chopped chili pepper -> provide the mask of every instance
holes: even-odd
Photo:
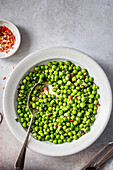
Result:
[[[74,120],[70,120],[70,122],[74,122]]]
[[[49,69],[51,69],[51,66],[49,66]]]
[[[72,96],[70,94],[69,99],[70,101],[72,97]]]
[[[63,93],[64,95],[64,92]]]
[[[5,89],[5,87],[2,88]]]
[[[100,106],[100,104],[97,105]]]
[[[50,117],[50,115],[46,116],[49,117]]]
[[[77,96],[75,96],[75,99],[77,99]]]
[[[57,123],[58,125],[58,122]]]
[[[57,125],[54,126],[57,128]]]
[[[73,76],[72,72],[71,74],[70,74],[72,78]]]
[[[53,108],[53,106],[50,107]]]
[[[5,80],[7,78],[5,77],[2,79]]]
[[[83,132],[84,131],[81,131],[81,135]]]
[[[48,90],[46,86],[44,89],[44,91],[47,91]]]
[[[11,50],[8,49],[13,49],[13,47],[15,43],[16,39],[11,30],[5,26],[0,26],[0,52],[4,52],[7,53]]]
[[[72,86],[75,86],[74,82],[73,84],[72,82]]]
[[[36,72],[36,70],[32,71],[35,72]]]
[[[84,77],[85,78],[86,78],[85,74]]]

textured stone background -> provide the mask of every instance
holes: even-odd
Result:
[[[4,87],[8,78],[13,70],[12,67],[18,65],[16,64],[29,54],[38,50],[50,47],[61,46],[69,47],[77,49],[84,52],[92,57],[103,68],[109,79],[113,89],[113,1],[111,0],[44,0],[0,0],[0,18],[9,20],[16,24],[20,31],[22,38],[21,45],[17,53],[11,57],[6,59],[0,59],[0,112],[3,113],[2,106],[3,86]],[[42,170],[80,170],[94,154],[108,142],[113,140],[113,114],[105,130],[96,142],[82,152],[70,156],[64,157],[51,157],[42,155],[38,153],[33,152],[28,149],[26,156],[25,169],[28,170],[32,169],[33,170],[37,169]],[[12,134],[9,129],[4,119],[0,127],[0,170],[13,169],[15,160],[21,147],[21,145]],[[100,169],[103,170],[113,170],[113,157]],[[5,75],[7,78],[6,80],[2,80]]]

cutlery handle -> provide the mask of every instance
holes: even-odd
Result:
[[[86,168],[92,166],[90,167],[94,166],[94,162],[97,162],[97,159],[100,155],[108,146],[113,145],[113,142],[110,142],[104,146],[91,160],[87,163],[85,167],[80,170],[86,170]],[[98,163],[99,163],[99,162],[98,161]]]
[[[98,169],[99,169],[100,166],[109,159],[113,156],[113,145],[104,156],[95,164],[95,168]]]
[[[24,163],[26,151],[27,144],[30,132],[30,130],[34,117],[32,114],[30,124],[28,128],[25,140],[20,152],[15,165],[16,169],[17,170],[22,170],[24,167]]]

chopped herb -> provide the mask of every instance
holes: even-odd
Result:
[[[14,119],[17,121],[15,122],[19,122],[19,119],[18,118]]]

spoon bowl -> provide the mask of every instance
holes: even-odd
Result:
[[[30,92],[29,93],[27,103],[28,108],[32,116],[33,114],[35,117],[35,115],[40,113],[40,111],[36,109],[33,109],[30,105],[31,98],[33,94],[34,89],[35,90],[39,90],[41,94],[43,94],[47,93],[48,95],[48,91],[47,90],[45,91],[45,88],[47,88],[47,83],[43,84],[38,83],[35,85],[34,86]],[[39,98],[37,96],[37,102]],[[44,88],[44,91],[41,90],[43,90]],[[34,96],[35,96],[35,95],[34,94]]]

